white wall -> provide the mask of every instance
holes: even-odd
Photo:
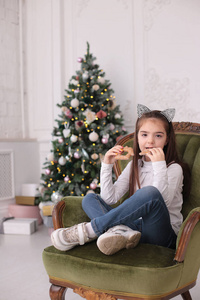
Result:
[[[25,12],[24,31],[26,66],[26,86],[27,92],[26,103],[28,103],[29,137],[39,139],[42,153],[40,162],[41,166],[50,146],[51,134],[54,122],[60,110],[55,105],[63,100],[64,91],[71,77],[80,66],[76,59],[86,52],[86,41],[90,43],[91,52],[97,57],[97,62],[106,73],[106,77],[111,80],[117,101],[120,105],[125,118],[125,125],[129,131],[133,131],[136,118],[136,103],[142,103],[153,109],[165,109],[169,107],[175,107],[177,111],[175,121],[189,121],[198,122],[200,118],[200,110],[198,104],[200,88],[199,80],[200,53],[200,2],[196,0],[164,0],[160,1],[148,0],[86,0],[30,0],[25,2]]]
[[[40,181],[39,146],[38,141],[28,138],[28,122],[25,123],[27,112],[27,103],[24,102],[24,96],[23,81],[25,74],[23,74],[23,54],[22,23],[22,0],[1,0],[0,3],[0,152],[10,150],[13,154],[13,165],[7,166],[8,175],[10,173],[10,177],[14,178],[14,195],[20,195],[21,191],[21,185],[24,183],[36,183]],[[14,199],[9,195],[5,194],[4,197],[0,197],[0,218],[7,215],[9,204],[14,202]],[[4,160],[2,164],[6,164]],[[14,172],[12,173],[12,168]]]
[[[0,138],[36,138],[41,141],[50,141],[52,128],[59,111],[55,104],[63,100],[64,90],[67,86],[70,78],[80,66],[77,62],[77,57],[82,56],[86,50],[86,40],[90,43],[92,53],[97,57],[97,62],[105,70],[107,78],[111,80],[116,97],[126,118],[127,129],[132,130],[136,115],[135,110],[137,102],[146,104],[153,108],[165,108],[173,105],[177,108],[176,120],[186,120],[198,122],[199,118],[198,100],[200,91],[199,76],[200,59],[199,55],[200,45],[200,2],[196,0],[164,0],[160,1],[148,0],[100,0],[12,0],[8,1],[2,0],[1,4],[0,27],[1,39],[0,56],[1,62],[0,77],[0,123],[1,127]],[[24,91],[20,90],[22,80]],[[21,69],[24,73],[21,79],[20,75]],[[20,35],[21,31],[20,24],[22,28],[23,36]],[[23,53],[23,61],[20,60]],[[22,15],[20,10],[22,4]]]
[[[153,109],[157,108],[163,109],[174,106],[177,110],[175,121],[189,121],[198,122],[200,117],[200,110],[197,106],[200,92],[199,76],[200,58],[199,54],[200,50],[200,2],[196,0],[153,1],[121,0],[81,0],[30,0],[25,2],[26,19],[25,46],[27,78],[27,99],[29,110],[29,136],[35,138],[49,141],[55,119],[59,112],[55,104],[63,100],[64,90],[67,86],[70,78],[80,66],[77,62],[77,57],[82,56],[86,50],[86,40],[90,43],[91,51],[97,58],[97,63],[105,70],[107,78],[111,80],[117,101],[120,105],[126,120],[126,126],[129,131],[133,130],[136,117],[136,103],[143,103]]]

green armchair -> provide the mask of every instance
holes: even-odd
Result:
[[[127,299],[138,300],[144,299],[159,300],[170,299],[180,294],[184,300],[192,300],[189,290],[195,286],[200,264],[200,184],[199,180],[200,176],[200,124],[178,122],[173,124],[175,129],[178,149],[180,155],[188,164],[191,170],[192,182],[190,196],[184,200],[183,209],[184,222],[178,235],[176,250],[154,245],[140,243],[135,249],[123,249],[111,256],[107,256],[101,253],[97,247],[95,241],[84,245],[76,247],[63,253],[52,246],[45,248],[43,252],[43,262],[50,280],[51,285],[50,290],[50,298],[53,300],[64,300],[67,288],[71,288],[77,293],[84,298],[92,300],[106,300]],[[81,206],[82,197],[64,197],[55,207],[53,213],[54,228],[68,227],[81,222],[89,221]],[[134,134],[129,134],[120,140],[117,144],[132,146]],[[127,162],[119,161],[113,166],[117,178],[125,166]]]

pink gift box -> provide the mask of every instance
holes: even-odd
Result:
[[[38,219],[38,225],[42,224],[42,219],[40,213],[39,207],[37,206],[20,205],[14,204],[10,204],[8,208],[9,217],[10,216],[12,216],[16,218],[34,218]]]

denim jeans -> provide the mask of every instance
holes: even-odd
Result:
[[[147,186],[136,191],[134,195],[125,200],[122,204],[114,208],[105,203],[103,199],[99,195],[91,193],[87,195],[83,198],[82,205],[83,209],[91,220],[91,225],[97,236],[99,236],[113,226],[122,224],[127,226],[134,230],[141,231],[141,242],[144,243],[154,244],[171,248],[175,248],[176,244],[176,235],[171,225],[169,213],[165,203],[161,194],[154,186]]]

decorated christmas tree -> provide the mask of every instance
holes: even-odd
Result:
[[[106,151],[115,145],[116,141],[127,132],[123,126],[123,119],[122,114],[113,94],[110,81],[105,78],[105,73],[95,62],[96,58],[91,54],[89,45],[87,42],[87,52],[83,58],[79,57],[80,69],[71,79],[68,85],[62,104],[57,104],[60,109],[60,113],[59,117],[56,121],[57,125],[53,130],[52,150],[47,157],[44,166],[44,172],[41,176],[42,181],[40,190],[41,194],[41,201],[49,201],[58,202],[63,196],[71,195],[82,196],[89,192],[100,193],[99,183],[100,163]]]

